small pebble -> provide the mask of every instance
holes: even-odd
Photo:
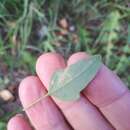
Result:
[[[13,95],[9,90],[5,89],[3,90],[1,90],[0,93],[0,98],[4,100],[2,101],[13,101],[14,100],[14,96]]]

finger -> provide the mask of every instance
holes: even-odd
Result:
[[[106,67],[103,64],[99,72],[95,78],[84,91],[84,93],[89,100],[98,107],[109,121],[113,124],[116,129],[121,130],[129,130],[130,128],[130,122],[129,124],[130,116],[130,103],[129,101],[130,97],[130,93],[128,89],[115,74]],[[71,56],[68,61],[68,64],[72,64],[79,60],[80,59],[88,58],[89,56],[85,54],[87,53],[81,52],[80,52]]]
[[[10,120],[7,127],[8,130],[32,130],[30,125],[29,124],[26,120],[27,119],[23,119],[25,118],[21,115],[17,115],[11,119]]]
[[[55,130],[53,129],[60,130],[72,130],[66,122],[62,115],[59,111],[56,106],[49,97],[48,97],[44,99],[39,103],[38,103],[26,111],[27,114],[33,126],[38,130]],[[22,103],[24,108],[25,108],[30,104],[41,96],[46,93],[44,86],[42,84],[38,78],[34,76],[30,76],[26,78],[21,82],[19,90],[20,99]]]
[[[62,111],[69,122],[73,127],[74,129],[79,130],[88,130],[86,129],[93,130],[102,130],[100,129],[107,130],[112,130],[112,128],[109,123],[105,120],[93,105],[82,96],[81,97],[78,101],[68,102],[63,102],[55,98],[53,98],[53,99]],[[48,88],[49,84],[51,78],[53,73],[57,70],[65,67],[65,64],[63,58],[59,55],[55,53],[48,53],[43,55],[41,55],[36,64],[36,70],[39,77],[45,86]]]

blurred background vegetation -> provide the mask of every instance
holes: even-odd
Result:
[[[66,58],[71,54],[78,51],[83,51],[87,52],[91,54],[101,54],[106,65],[119,75],[127,86],[130,87],[130,2],[126,0],[102,0],[98,1],[94,0],[51,0],[0,0],[0,86],[1,98],[3,93],[7,95],[6,99],[0,99],[0,130],[4,130],[8,119],[18,109],[20,105],[19,100],[17,94],[17,88],[19,83],[24,76],[31,74],[35,74],[35,66],[36,58],[43,53],[48,52],[58,52]]]

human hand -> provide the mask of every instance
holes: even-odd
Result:
[[[130,130],[130,93],[129,91],[117,76],[104,65],[103,64],[101,69],[93,81],[89,85],[82,93],[80,99],[76,101],[66,102],[61,101],[55,98],[48,97],[43,100],[32,107],[26,111],[26,113],[32,124],[36,130],[95,130]],[[24,79],[21,83],[19,89],[19,96],[24,108],[34,101],[42,95],[46,93],[46,89],[48,89],[49,84],[52,74],[58,69],[63,68],[66,66],[63,58],[59,54],[53,53],[46,53],[39,57],[37,61],[36,67],[36,71],[38,76],[30,76]],[[11,119],[8,124],[8,130],[33,130],[29,124],[23,116],[17,115]],[[85,52],[80,52],[72,55],[68,60],[67,65],[74,63],[79,60],[88,57]]]

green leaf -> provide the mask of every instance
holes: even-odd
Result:
[[[22,110],[25,111],[34,105],[39,102],[43,99],[49,96],[53,96],[60,99],[60,100],[67,101],[76,100],[80,97],[80,93],[93,79],[96,75],[100,68],[102,64],[101,60],[101,56],[99,55],[94,55],[96,56],[92,56],[88,59],[83,59],[79,61],[74,64],[71,65],[64,69],[56,71],[53,75],[50,83],[48,92],[47,94],[42,96],[35,101],[31,103],[31,104],[27,107]]]
[[[101,57],[98,55],[96,55],[89,58],[90,59],[85,59],[81,60],[76,63],[69,66],[66,69],[62,70],[56,71],[52,77],[52,78],[49,89],[48,94],[48,95],[53,96],[65,101],[74,100],[78,99],[80,97],[80,93],[90,82],[94,78],[101,66]]]

